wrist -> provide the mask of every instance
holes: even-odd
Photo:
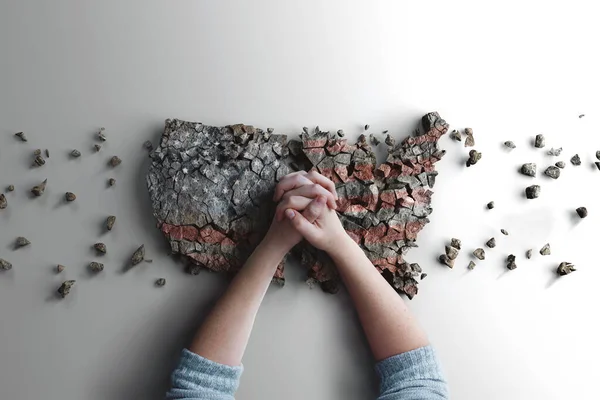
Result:
[[[285,235],[279,235],[275,234],[270,230],[266,235],[260,244],[261,247],[281,260],[295,245],[290,239],[285,237]]]
[[[331,245],[325,250],[328,254],[333,260],[339,259],[351,249],[354,247],[358,246],[354,240],[344,231],[343,231],[338,235],[331,241]]]

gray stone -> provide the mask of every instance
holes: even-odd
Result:
[[[548,155],[553,156],[560,156],[560,155],[562,152],[563,148],[562,147],[560,148],[556,148],[558,149],[552,148],[547,153]]]
[[[509,148],[510,149],[515,149],[516,147],[515,143],[511,141],[507,141],[505,142],[504,143],[505,147]]]
[[[544,174],[549,177],[553,179],[558,179],[560,176],[560,170],[558,167],[554,166],[550,166],[545,170]]]
[[[528,199],[534,199],[539,197],[541,192],[541,187],[538,185],[533,185],[526,188],[525,192]]]
[[[481,260],[485,260],[485,251],[481,248],[477,248],[477,249],[473,251],[473,255],[478,259]]]
[[[576,166],[580,166],[581,164],[581,160],[579,155],[577,154],[573,156],[570,161],[571,161],[572,164]]]
[[[540,251],[540,254],[544,256],[552,254],[551,253],[551,251],[550,244],[548,243],[544,245]]]
[[[534,146],[537,148],[541,148],[545,147],[545,138],[543,134],[538,134],[537,136],[536,134]]]
[[[520,170],[522,174],[533,177],[537,176],[536,175],[536,168],[537,168],[535,163],[527,163],[522,165],[521,170]]]

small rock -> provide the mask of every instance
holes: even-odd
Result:
[[[392,136],[388,134],[385,139],[385,143],[389,146],[395,146],[395,140]]]
[[[548,243],[544,245],[540,251],[540,254],[544,256],[550,255],[551,253],[551,249],[549,243]]]
[[[576,209],[576,211],[579,217],[583,219],[584,218],[588,216],[588,212],[586,207],[580,207]]]
[[[492,209],[496,206],[495,205],[494,201],[492,201],[487,204],[487,208],[491,210]]]
[[[461,240],[456,238],[452,238],[451,241],[451,246],[456,249],[459,250],[461,250]]]
[[[151,151],[153,150],[153,145],[151,141],[150,140],[146,140],[143,145],[146,150],[150,152]]]
[[[0,209],[6,209],[8,205],[7,200],[4,194],[0,194]]]
[[[373,134],[370,134],[369,137],[370,141],[373,145],[378,146],[380,144],[380,140]]]
[[[70,153],[73,158],[77,158],[81,156],[81,155],[80,151],[79,151],[75,149]]]
[[[544,174],[549,177],[553,179],[558,179],[560,176],[560,170],[558,167],[554,166],[550,166],[545,170]]]
[[[537,134],[535,140],[535,144],[534,144],[536,148],[541,148],[545,147],[545,138],[543,134]]]
[[[489,239],[486,243],[486,246],[490,248],[495,248],[496,246],[496,242],[495,238],[493,238]]]
[[[104,267],[105,266],[101,263],[96,262],[92,262],[89,264],[89,268],[92,272],[97,273],[103,271]]]
[[[445,246],[445,252],[449,259],[451,260],[455,260],[458,256],[459,253],[457,249],[451,246]]]
[[[439,261],[444,264],[450,268],[453,268],[454,266],[454,260],[450,259],[446,254],[443,254],[438,257]]]
[[[425,279],[428,275],[427,273],[422,273],[420,277],[420,281],[421,280]]]
[[[576,166],[580,166],[581,164],[581,160],[579,155],[577,154],[573,156],[570,161],[571,161],[572,164]]]
[[[110,231],[112,230],[114,225],[116,221],[116,217],[114,216],[109,216],[106,221],[106,227],[108,231]]]
[[[511,141],[508,141],[504,142],[505,147],[512,149],[515,149],[516,147],[515,143]]]
[[[24,237],[19,237],[16,239],[15,246],[16,248],[20,248],[31,244],[31,242],[27,239]]]
[[[116,184],[116,180],[114,178],[110,178],[108,181],[109,186],[114,186]]]
[[[600,170],[600,162],[595,162],[595,164],[598,170]]]
[[[28,141],[24,133],[22,132],[18,132],[14,134],[16,135],[15,136],[21,140],[21,141],[26,142]]]
[[[555,165],[557,167],[563,169],[565,168],[565,163],[562,161],[558,161],[560,162],[556,162]]]
[[[0,270],[11,270],[12,268],[12,264],[6,260],[0,258]]]
[[[107,252],[107,248],[105,244],[103,243],[97,243],[93,246],[96,251],[101,254],[106,254]]]
[[[580,114],[579,117],[580,119],[584,117],[586,115],[584,114]]]
[[[113,156],[109,161],[109,165],[114,168],[115,167],[121,164],[122,160],[118,157],[117,156]]]
[[[504,229],[501,229],[501,232],[502,234],[507,236],[508,235],[510,234]]]
[[[485,260],[485,251],[481,248],[477,248],[477,249],[473,251],[473,255],[478,259],[481,260]]]
[[[526,197],[529,199],[533,199],[538,198],[541,192],[541,187],[538,185],[533,185],[526,188]]]
[[[475,262],[471,261],[470,261],[468,265],[468,269],[471,270],[473,270],[475,268],[476,264]]]
[[[600,151],[597,151],[596,153],[596,157],[599,161],[600,159]]]
[[[102,146],[98,144],[95,144],[94,147],[95,152],[99,152],[101,150]]]
[[[145,249],[144,245],[141,245],[133,254],[131,258],[131,265],[134,266],[140,263],[144,260],[145,256]]]
[[[45,152],[46,158],[50,158],[50,154],[48,149],[45,149]]]
[[[344,137],[345,135],[344,131],[341,129],[340,128],[337,132],[337,135],[340,137]]]
[[[47,179],[40,184],[35,186],[31,189],[31,193],[38,197],[43,195],[47,184]]]
[[[473,130],[470,128],[465,128],[465,136],[466,134],[465,143],[465,147],[473,147],[475,144],[473,133]]]
[[[561,263],[557,269],[557,274],[560,276],[564,276],[569,274],[575,271],[574,265],[568,262],[561,262]]]
[[[548,151],[547,154],[551,156],[560,156],[560,155],[562,152],[563,148],[562,147],[560,148],[556,148],[558,149],[550,148],[552,149]]]
[[[369,129],[370,127],[369,123],[368,125],[367,123],[364,127],[364,129],[365,131]]]
[[[57,291],[63,299],[64,298],[70,293],[71,288],[75,285],[76,281],[74,280],[69,280],[64,282],[63,282]]]
[[[46,162],[42,156],[39,155],[34,158],[34,162],[32,166],[36,166],[40,167],[44,165],[45,165]]]
[[[11,184],[11,185],[8,186],[7,189],[8,192],[13,192],[15,190],[15,186]]]
[[[536,173],[536,169],[537,167],[535,163],[525,163],[527,164],[523,164],[520,171],[521,171],[521,173],[527,176],[535,177]]]
[[[507,269],[512,270],[516,269],[517,267],[516,262],[515,264],[516,258],[515,256],[511,254],[507,258]]]
[[[98,140],[102,142],[104,142],[106,141],[106,137],[104,133],[105,129],[105,128],[102,127],[98,133]]]
[[[306,126],[302,128],[303,132],[306,134],[310,133],[309,132],[308,126],[307,128]]]
[[[157,285],[155,286],[161,287],[165,286],[166,282],[166,279],[162,278],[158,278],[160,279],[157,279],[155,283]]]
[[[474,165],[481,159],[482,155],[481,153],[476,151],[477,150],[471,150],[469,153],[469,158],[466,163],[466,166],[469,167],[472,165]]]
[[[58,274],[59,273],[60,273],[64,271],[65,267],[65,266],[59,264],[60,265],[57,265],[56,269]]]
[[[459,131],[457,130],[453,130],[449,135],[451,139],[458,141],[462,141],[462,137]]]
[[[65,198],[67,202],[71,202],[76,200],[76,195],[74,193],[70,192],[66,192],[65,197]]]
[[[526,251],[526,257],[527,259],[531,259],[533,254],[533,249],[530,249]]]

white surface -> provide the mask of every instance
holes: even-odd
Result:
[[[445,137],[446,158],[440,164],[431,222],[419,236],[419,248],[407,255],[430,273],[411,305],[439,351],[455,399],[596,399],[599,370],[598,281],[600,277],[597,255],[600,173],[591,167],[594,151],[600,150],[598,26],[594,2],[505,1],[500,3],[476,1],[163,1],[0,1],[0,187],[14,182],[18,191],[8,195],[9,209],[0,212],[0,256],[13,261],[14,270],[0,275],[0,398],[5,399],[160,399],[179,352],[225,284],[223,277],[205,273],[193,278],[182,273],[182,265],[167,255],[166,243],[152,221],[144,180],[148,161],[140,145],[147,139],[158,140],[165,118],[174,117],[218,125],[242,122],[293,134],[305,125],[344,130],[356,137],[366,122],[374,132],[389,129],[400,137],[411,131],[420,115],[436,109],[455,128],[472,127],[483,159],[475,168],[463,168],[466,150]],[[346,294],[331,297],[301,284],[301,270],[290,268],[285,289],[272,288],[262,308],[244,361],[246,367],[238,399],[374,399],[377,390],[371,359]],[[543,196],[534,202],[523,199],[523,188],[534,180],[515,173],[520,163],[535,161],[541,171],[554,160],[529,145],[533,135],[544,132],[549,146],[564,146],[566,160],[579,151],[584,164],[576,169],[569,164],[558,181],[538,177]],[[84,266],[94,258],[89,246],[102,238],[110,248],[103,275],[89,278]],[[434,261],[452,236],[462,238],[465,247],[452,271]],[[119,273],[123,262],[141,242],[155,261],[126,274]],[[500,243],[474,271],[467,272],[468,254],[494,235]],[[52,158],[43,169],[29,169],[29,155],[34,148],[50,148]],[[61,303],[50,299],[55,289],[66,278],[79,279],[71,296]],[[556,282],[552,271],[564,259],[575,263],[580,270]],[[552,256],[525,261],[524,250],[552,243]],[[100,155],[91,153],[93,134],[102,125],[109,139]],[[26,189],[47,176],[48,192],[40,199],[29,200]],[[118,216],[116,231],[101,236],[101,221],[110,213]],[[17,235],[30,237],[32,247],[14,252],[9,248]],[[507,273],[503,265],[507,254],[516,253],[519,269]],[[123,157],[123,165],[112,173],[105,164],[113,153]],[[581,222],[573,218],[574,207],[587,205],[591,216]],[[79,195],[75,204],[58,205],[67,189]],[[29,143],[15,142],[11,133],[23,130],[29,135]],[[500,144],[511,138],[519,148],[509,153]],[[65,157],[73,147],[84,153],[78,161]],[[166,288],[153,288],[156,277],[167,277]],[[51,270],[59,262],[68,267],[60,277]],[[105,189],[105,180],[114,175],[117,187]],[[493,212],[483,209],[489,200],[497,201]],[[507,238],[498,233],[501,227],[512,233]]]

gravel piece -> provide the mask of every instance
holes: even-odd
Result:
[[[583,219],[584,218],[588,216],[588,211],[586,207],[580,207],[576,209],[576,211],[579,217]]]
[[[511,141],[506,141],[505,143],[504,141],[504,146],[510,149],[515,149],[516,147],[515,143]]]
[[[550,166],[545,170],[544,174],[549,177],[553,179],[558,179],[560,176],[560,168],[559,168],[555,166]]]
[[[63,299],[64,298],[70,293],[71,288],[75,285],[76,281],[74,280],[68,280],[64,282],[63,282],[57,291]]]
[[[520,171],[521,171],[521,173],[527,176],[535,177],[536,175],[536,169],[537,167],[535,163],[525,163],[527,164],[523,164]]]
[[[557,274],[560,276],[564,276],[569,274],[575,271],[574,265],[568,262],[562,262],[557,269]]]
[[[0,270],[11,270],[12,268],[12,264],[6,260],[0,258]]]
[[[451,241],[451,246],[458,250],[461,250],[461,240],[456,238],[452,238]]]
[[[505,229],[501,229],[501,233],[504,235],[508,236],[509,234]]]
[[[76,200],[76,195],[74,193],[70,192],[66,192],[65,195],[65,199],[67,202],[71,202]]]
[[[565,168],[565,163],[562,161],[558,161],[560,162],[556,162],[555,165],[557,167],[563,169]]]
[[[538,185],[533,185],[526,188],[526,197],[529,199],[533,199],[538,198],[541,192],[541,187]]]
[[[551,156],[554,156],[559,157],[563,150],[563,148],[561,147],[556,149],[554,148],[550,148],[552,149],[548,151],[547,154]]]
[[[450,268],[453,268],[454,266],[454,260],[450,259],[446,254],[443,254],[438,257],[439,261],[444,264]]]
[[[445,246],[445,252],[449,259],[454,260],[457,258],[459,253],[457,249],[451,246]]]
[[[470,261],[467,268],[470,270],[473,270],[475,268],[476,264],[474,261]]]
[[[475,150],[471,150],[469,153],[469,157],[466,163],[466,166],[469,167],[472,165],[474,165],[481,159],[482,155],[481,153]]]
[[[531,259],[533,254],[533,249],[530,249],[526,251],[526,257],[527,259]]]
[[[541,148],[545,147],[545,138],[543,134],[538,134],[537,136],[536,134],[534,146],[537,148]]]
[[[481,248],[479,248],[473,251],[473,254],[477,259],[481,260],[485,260],[485,251]]]
[[[454,140],[459,141],[459,142],[462,141],[462,137],[459,131],[458,130],[454,130],[450,133],[449,137]]]
[[[517,267],[516,262],[515,264],[516,258],[515,256],[511,254],[507,258],[507,269],[512,270],[516,269]]]
[[[579,155],[577,154],[570,159],[570,160],[572,164],[576,166],[580,166],[581,164],[581,160]]]
[[[490,248],[495,248],[496,246],[496,242],[495,238],[493,238],[489,239],[486,243],[486,246]]]
[[[70,153],[73,158],[77,158],[81,156],[81,152],[75,149]]]
[[[492,209],[494,209],[495,205],[494,201],[492,201],[487,204],[487,208],[491,210]]]
[[[103,271],[104,267],[105,266],[101,263],[96,262],[92,262],[89,264],[89,268],[92,272],[97,273]]]
[[[24,237],[17,237],[16,241],[15,242],[15,247],[18,248],[24,247],[30,245],[31,243],[29,240]]]
[[[540,254],[544,256],[551,255],[551,249],[549,243],[548,243],[544,245],[540,251]]]

